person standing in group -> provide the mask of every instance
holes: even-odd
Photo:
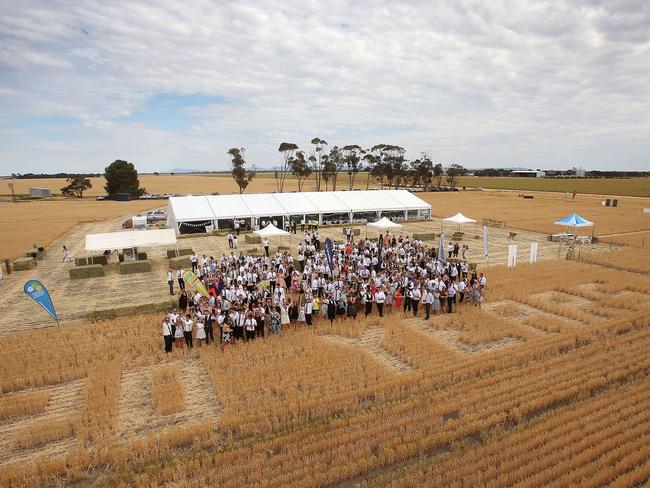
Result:
[[[183,288],[179,294],[179,304],[178,306],[180,310],[184,312],[187,310],[188,304],[188,297],[186,292]]]
[[[172,333],[172,329],[168,316],[163,320],[162,327],[162,331],[164,342],[164,349],[166,353],[172,352],[172,346],[173,338]]]
[[[205,319],[205,327],[206,341],[206,345],[210,345],[210,341],[214,342],[213,328],[213,324],[215,317],[213,314],[213,310],[209,310],[206,314]]]
[[[448,300],[448,312],[451,313],[453,312],[453,306],[455,305],[456,301],[457,286],[456,284],[452,282],[449,286],[447,291],[448,295],[447,302]]]
[[[234,222],[234,227],[236,235],[237,237],[240,233],[240,223],[238,219],[235,219]],[[235,240],[236,242],[236,237]]]
[[[63,246],[63,262],[67,261],[65,260],[71,261],[72,259],[66,246],[64,244]]]
[[[266,257],[269,257],[269,249],[270,243],[267,237],[264,237],[263,241],[262,242],[264,249]]]
[[[373,295],[370,289],[368,288],[364,295],[365,303],[365,316],[366,318],[371,314],[372,310],[372,306],[374,299]]]
[[[185,318],[183,321],[183,334],[186,344],[189,349],[193,348],[193,341],[192,334],[193,322],[191,318],[190,314],[186,314]]]
[[[434,315],[438,315],[440,311],[441,306],[440,299],[440,292],[437,286],[433,291],[433,301],[431,307],[432,310]]]
[[[312,324],[312,320],[313,302],[311,297],[308,297],[305,306],[305,319],[307,326],[311,326]]]
[[[167,275],[167,279],[169,287],[170,295],[174,295],[174,282],[173,271],[171,267],[168,271]]]
[[[191,268],[192,272],[196,272],[196,271],[198,267],[198,258],[195,252],[192,252],[191,256],[190,257]]]
[[[227,239],[230,250],[234,248],[233,239],[233,235],[231,231],[229,231],[227,235]]]
[[[415,286],[412,292],[412,294],[411,307],[413,312],[413,316],[415,317],[417,316],[419,304],[422,297],[422,294],[420,289],[419,286]]]
[[[380,317],[383,317],[383,312],[384,304],[386,300],[386,294],[384,290],[384,289],[383,285],[375,294],[374,301],[375,299],[376,306]]]
[[[179,316],[178,323],[175,330],[174,335],[175,347],[178,348],[182,349],[183,347],[184,331],[183,324],[184,320],[182,316],[180,314]]]
[[[233,238],[233,245],[236,250],[238,246],[238,242],[237,235],[234,235]]]
[[[203,321],[199,320],[197,320],[196,325],[196,336],[198,343],[198,347],[202,347],[203,342],[206,338],[205,325]]]
[[[183,269],[179,266],[176,271],[176,275],[180,290],[184,290],[185,288],[185,283],[183,277]]]
[[[425,301],[425,320],[428,320],[430,316],[432,305],[434,301],[434,296],[433,291],[430,287],[426,292]]]
[[[331,327],[332,326],[336,316],[336,304],[334,299],[330,294],[327,299],[327,306],[326,308],[327,312],[327,316],[330,322]]]
[[[357,296],[356,294],[352,292],[349,297],[348,299],[347,310],[347,317],[353,318],[351,319],[356,322],[357,314]]]
[[[246,316],[244,324],[246,336],[246,341],[255,340],[255,331],[256,321],[251,311],[246,312]]]

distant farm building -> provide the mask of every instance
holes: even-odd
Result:
[[[47,188],[42,188],[30,187],[29,189],[30,193],[30,197],[34,198],[51,197],[51,189]]]
[[[546,176],[546,173],[544,171],[536,170],[524,170],[520,171],[513,171],[511,176],[518,177],[540,178]]]

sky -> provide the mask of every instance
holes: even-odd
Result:
[[[514,166],[547,169],[650,170],[650,4],[647,0],[503,1],[338,1],[179,1],[0,0],[0,174],[35,172],[99,172],[116,158],[131,161],[141,173],[186,168],[218,171],[229,169],[228,148],[246,147],[246,161],[260,169],[280,164],[279,143],[292,142],[309,151],[312,137],[324,138],[330,146],[390,144],[404,146],[410,159],[425,152],[436,162],[457,163],[469,168]]]

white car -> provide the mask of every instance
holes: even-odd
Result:
[[[152,222],[156,221],[167,220],[167,214],[165,211],[161,210],[155,210],[147,213],[147,222]]]

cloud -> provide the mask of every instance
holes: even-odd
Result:
[[[261,168],[278,164],[277,145],[290,140],[305,148],[315,135],[337,145],[391,143],[405,146],[412,158],[424,150],[441,162],[455,161],[470,167],[513,165],[550,168],[575,165],[603,169],[648,169],[650,118],[650,9],[645,2],[511,2],[368,2],[220,2],[72,1],[31,0],[6,3],[0,23],[0,71],[0,111],[0,156],[11,165],[0,173],[100,169],[115,158],[130,159],[144,172],[182,166],[226,169],[228,147],[247,147],[247,159]],[[34,117],[52,122],[33,124]]]

